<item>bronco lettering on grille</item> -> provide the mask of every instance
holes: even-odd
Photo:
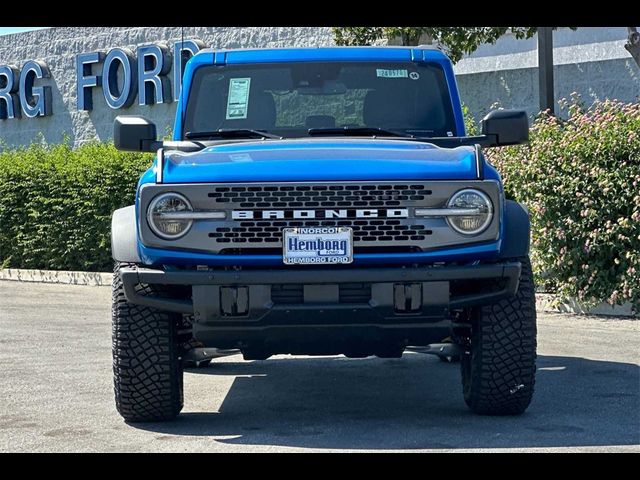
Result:
[[[409,213],[408,209],[401,208],[397,209],[351,209],[307,210],[260,210],[256,211],[248,210],[234,210],[232,213],[232,219],[237,220],[268,219],[312,219],[357,218],[409,218]]]

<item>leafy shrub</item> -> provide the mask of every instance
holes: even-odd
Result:
[[[530,210],[532,222],[532,258],[538,281],[545,289],[576,297],[589,305],[603,300],[616,305],[630,300],[637,312],[640,308],[640,104],[626,104],[616,101],[597,102],[586,111],[575,98],[571,103],[565,101],[563,106],[568,108],[568,118],[564,120],[543,114],[533,123],[529,145],[490,150],[489,158],[502,174],[508,196],[524,203]]]
[[[462,110],[464,121],[466,133],[468,136],[472,136],[480,134],[478,125],[475,120],[468,106],[464,103],[462,103]]]
[[[34,144],[27,148],[0,151],[0,265],[4,267],[69,270],[110,271],[112,267],[110,247],[110,220],[113,210],[133,203],[137,182],[141,173],[148,168],[152,160],[151,154],[125,153],[117,151],[112,145],[95,142],[73,149],[67,144],[50,146]]]

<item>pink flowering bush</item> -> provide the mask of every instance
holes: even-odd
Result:
[[[588,304],[603,302],[618,304],[631,301],[636,312],[640,311],[640,103],[627,104],[610,100],[598,102],[585,111],[574,97],[573,103],[563,102],[569,113],[567,120],[541,114],[532,125],[529,144],[488,151],[489,159],[501,173],[508,196],[522,202],[529,208],[532,222],[532,259],[539,286],[566,296],[574,296]]]

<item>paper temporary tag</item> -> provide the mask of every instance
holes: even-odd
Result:
[[[231,78],[229,85],[228,99],[226,115],[226,120],[241,119],[246,119],[247,117],[249,95],[251,78]]]
[[[408,70],[404,69],[376,69],[377,77],[388,78],[408,78]]]

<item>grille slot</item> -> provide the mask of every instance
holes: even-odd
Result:
[[[303,285],[276,284],[271,286],[271,299],[274,304],[299,304],[303,303]]]
[[[304,285],[275,284],[271,288],[271,299],[274,304],[302,304],[304,301]],[[357,283],[347,283],[343,284],[339,284],[339,302],[348,304],[367,303],[371,298],[371,284]]]
[[[368,303],[371,298],[371,284],[355,283],[339,284],[339,295],[340,303]]]

